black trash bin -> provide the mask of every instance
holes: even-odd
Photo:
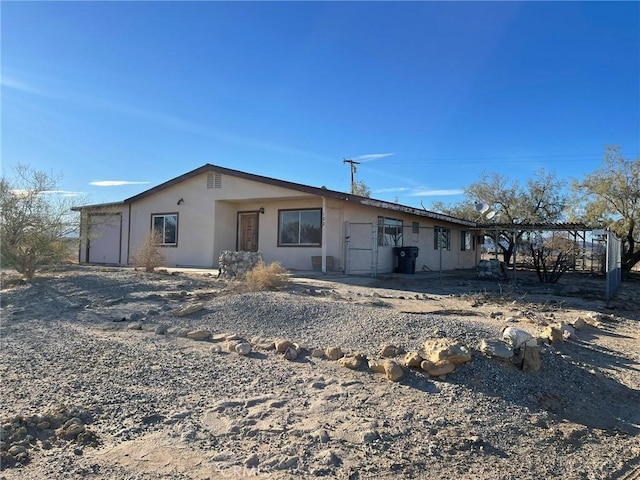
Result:
[[[396,272],[400,273],[411,274],[415,274],[415,269],[416,261],[419,252],[419,248],[414,246],[409,246],[405,247],[394,247],[393,250],[397,258],[397,267]]]

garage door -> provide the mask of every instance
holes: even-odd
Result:
[[[121,232],[122,225],[121,218],[121,214],[102,214],[100,215],[91,215],[90,220],[90,231],[88,245],[88,253],[87,257],[89,263],[114,264],[120,264],[120,258]]]

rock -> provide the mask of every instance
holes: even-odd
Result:
[[[216,354],[218,353],[221,353],[222,349],[220,345],[218,344],[216,344],[212,346],[211,345],[210,352]]]
[[[565,323],[561,323],[560,325],[560,329],[562,332],[562,336],[565,341],[570,339],[571,338],[575,338],[575,331],[574,327]]]
[[[340,347],[336,347],[332,346],[333,347],[328,347],[325,351],[325,353],[326,357],[330,360],[337,360],[342,357],[344,356],[344,354],[341,349]]]
[[[447,360],[440,360],[436,362],[432,362],[428,360],[424,360],[421,364],[421,369],[427,372],[430,376],[437,377],[451,373],[455,370],[455,364]]]
[[[518,321],[516,317],[512,316],[505,318],[505,322],[512,323],[516,323]]]
[[[530,333],[518,328],[512,327],[508,327],[503,330],[502,335],[502,339],[507,342],[510,343],[513,349],[518,349],[524,343],[533,338],[533,337]]]
[[[285,352],[284,353],[284,358],[287,360],[291,361],[295,360],[298,356],[298,351],[293,346],[289,346]]]
[[[314,358],[324,358],[325,356],[324,350],[317,348],[315,348],[311,350],[311,356]]]
[[[184,328],[179,328],[176,334],[179,337],[186,338],[188,333],[191,331],[190,329],[186,328],[182,327]]]
[[[445,360],[455,365],[461,364],[471,360],[471,352],[465,345],[454,339],[445,337],[443,338],[434,338],[426,340],[424,344],[425,355],[426,353],[425,359],[430,361],[435,364],[440,361]]]
[[[216,342],[222,342],[226,340],[226,338],[227,334],[215,334],[210,337],[210,339],[211,341]]]
[[[512,357],[514,352],[512,348],[504,342],[498,340],[488,339],[482,339],[479,346],[479,351],[488,356],[500,358],[507,359]]]
[[[547,326],[543,331],[540,336],[547,341],[552,344],[556,343],[560,343],[564,341],[562,330],[552,326]]]
[[[13,456],[15,457],[20,454],[26,451],[25,447],[21,445],[14,445],[9,448],[8,453]]]
[[[338,363],[342,366],[348,368],[352,370],[356,370],[361,366],[362,360],[360,356],[345,356],[339,359],[338,358]]]
[[[163,324],[159,325],[155,328],[154,333],[158,335],[164,335],[167,333],[167,329],[166,325],[161,325]]]
[[[494,311],[489,314],[489,317],[493,319],[496,318],[503,316],[503,312],[498,311]]]
[[[241,339],[240,335],[233,333],[231,334],[227,334],[225,338],[225,340],[229,341],[234,340],[239,340]]]
[[[200,341],[208,340],[210,337],[210,333],[203,330],[192,330],[188,332],[187,331],[186,337],[193,340]]]
[[[225,342],[226,351],[230,353],[236,353],[236,347],[242,343],[244,343],[237,340],[233,340]]]
[[[127,329],[132,330],[142,330],[142,324],[138,322],[132,322],[134,323],[130,323],[127,325]]]
[[[383,363],[384,365],[384,369],[386,377],[390,380],[395,382],[399,380],[404,375],[404,371],[400,365],[396,362],[392,360],[387,360]]]
[[[180,317],[189,315],[195,313],[204,309],[204,303],[195,303],[189,304],[176,309],[171,314],[176,317]]]
[[[576,330],[580,330],[586,327],[587,324],[586,324],[585,320],[580,317],[579,317],[573,321],[572,325]]]
[[[389,358],[398,356],[405,352],[402,348],[401,348],[391,344],[387,344],[382,347],[378,355],[382,358]]]
[[[291,347],[292,343],[291,341],[287,340],[280,339],[275,341],[275,348],[277,353],[284,353]]]
[[[259,463],[259,459],[258,455],[254,453],[245,459],[244,463],[245,467],[249,468],[253,468],[257,467]]]
[[[331,450],[323,450],[316,455],[315,460],[320,464],[332,467],[338,467],[342,464],[342,460]]]
[[[252,349],[250,344],[245,342],[244,342],[235,346],[235,351],[239,354],[245,356],[250,354]]]
[[[380,373],[384,374],[386,373],[384,363],[376,360],[371,359],[368,361],[368,365],[371,370],[376,373]]]
[[[410,352],[405,355],[404,360],[403,362],[405,367],[409,368],[413,368],[420,367],[421,363],[423,360],[422,356],[417,352]]]
[[[522,370],[529,371],[539,371],[541,367],[541,351],[540,347],[523,346],[519,353],[520,365]]]

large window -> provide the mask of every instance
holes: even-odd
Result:
[[[321,246],[321,231],[322,221],[320,209],[306,209],[304,210],[279,210],[279,221],[278,246]]]
[[[152,228],[159,232],[162,240],[161,245],[173,246],[177,245],[177,228],[178,214],[159,214],[157,215],[152,215]]]
[[[402,246],[403,238],[402,240],[403,224],[402,220],[383,217],[378,217],[378,246]]]
[[[445,250],[450,250],[451,248],[450,237],[451,239],[451,233],[450,229],[446,228],[438,227],[434,227],[434,249],[437,250],[441,248]]]

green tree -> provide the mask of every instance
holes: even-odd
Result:
[[[369,198],[371,192],[368,186],[362,181],[357,181],[357,180],[353,182],[352,187],[352,194],[357,195],[363,197]]]
[[[567,202],[567,196],[564,192],[565,182],[557,179],[554,174],[541,169],[523,185],[516,181],[511,181],[498,173],[483,173],[479,180],[464,189],[464,201],[458,204],[448,205],[437,202],[432,205],[433,209],[452,216],[482,223],[490,223],[497,226],[489,228],[497,235],[497,246],[501,251],[505,262],[510,263],[516,243],[525,235],[525,230],[517,230],[517,224],[556,222],[562,220]],[[496,215],[489,221],[474,208],[479,203],[487,203]]]
[[[68,259],[68,239],[77,228],[77,215],[71,212],[72,198],[59,195],[59,183],[62,179],[24,165],[18,165],[14,170],[14,178],[8,178],[4,174],[0,180],[0,261],[3,267],[11,267],[28,279],[33,277],[38,267],[45,265],[58,264]]]
[[[640,157],[633,159],[626,158],[620,151],[620,146],[606,146],[602,166],[582,180],[573,182],[574,197],[577,217],[594,228],[610,228],[622,241],[622,269],[629,272],[640,260]]]

